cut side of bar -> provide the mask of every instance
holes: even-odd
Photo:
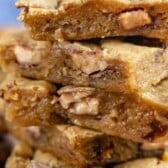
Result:
[[[98,130],[113,136],[117,136],[135,141],[154,141],[164,137],[167,131],[168,126],[167,121],[167,116],[168,112],[166,107],[159,103],[155,103],[156,98],[152,103],[152,96],[150,101],[145,101],[135,94],[126,94],[107,92],[103,90],[89,87],[82,87],[68,86],[60,88],[57,90],[55,86],[45,81],[32,80],[16,77],[9,76],[1,85],[1,91],[0,89],[1,96],[5,102],[5,113],[8,120],[18,124],[27,126],[36,125],[51,125],[61,123],[72,123],[81,126]]]
[[[34,39],[47,40],[67,39],[68,40],[79,40],[97,38],[101,38],[115,36],[125,36],[140,35],[148,37],[152,37],[167,40],[168,38],[168,26],[167,22],[168,14],[168,1],[166,0],[162,1],[158,0],[142,0],[140,1],[122,0],[69,0],[71,1],[63,0],[58,1],[52,0],[49,1],[45,0],[38,1],[40,0],[18,0],[16,4],[17,8],[23,8],[20,15],[20,20],[25,23],[26,27],[31,33]]]
[[[0,37],[0,63],[4,71],[12,73],[16,75],[27,77],[29,78],[46,80],[57,84],[81,86],[86,86],[104,89],[108,91],[129,93],[136,92],[145,99],[155,98],[157,103],[160,99],[160,103],[165,104],[168,102],[165,98],[165,92],[158,91],[158,87],[162,86],[162,84],[168,77],[168,50],[163,47],[154,47],[144,46],[117,40],[102,40],[95,42],[85,42],[81,43],[75,42],[51,42],[33,41],[25,31],[19,31],[17,32],[12,30]],[[159,99],[157,99],[157,95],[161,95]]]
[[[58,125],[49,127],[39,126],[24,127],[9,125],[9,129],[12,134],[16,136],[20,140],[28,144],[35,148],[52,153],[56,156],[68,162],[84,167],[96,165],[105,165],[111,163],[118,163],[139,157],[143,157],[147,152],[149,155],[149,152],[140,149],[140,146],[136,143],[116,137],[111,137],[99,132],[90,130],[76,126],[68,125]],[[152,156],[156,155],[161,155],[163,150],[159,148],[156,153],[150,152]]]

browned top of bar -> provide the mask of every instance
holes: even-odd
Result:
[[[18,0],[16,4],[17,7],[22,7],[27,6],[35,8],[39,8],[54,9],[65,9],[68,7],[79,6],[84,5],[88,3],[103,4],[109,5],[113,6],[115,8],[122,8],[122,6],[129,6],[129,5],[133,6],[144,5],[148,6],[153,5],[165,4],[168,3],[168,0],[162,0],[164,1],[158,0],[49,0],[51,1],[43,0]]]

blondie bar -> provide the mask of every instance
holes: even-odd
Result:
[[[41,149],[41,150],[53,153],[57,158],[58,156],[62,159],[71,163],[78,165],[82,167],[97,165],[105,165],[109,163],[118,163],[139,157],[143,157],[147,152],[144,152],[137,143],[134,143],[130,141],[115,137],[108,136],[102,133],[90,130],[76,126],[68,125],[58,125],[50,127],[40,127],[38,126],[24,127],[9,125],[9,129],[12,134],[16,136],[20,140],[28,144],[37,149]],[[152,155],[161,155],[163,149],[158,149],[156,153]]]
[[[127,0],[58,0],[60,1],[53,0],[47,1],[49,0],[17,0],[16,6],[23,9],[20,15],[20,20],[24,22],[26,26],[31,33],[34,39],[43,40],[54,40],[61,39],[76,40],[98,38],[102,38],[112,36],[124,36],[139,35],[163,39],[168,39],[168,27],[167,23],[168,15],[168,1],[166,0],[162,1],[158,0],[141,0],[137,1]]]
[[[167,168],[167,162],[159,159],[157,158],[149,158],[141,159],[133,161],[116,166],[101,166],[83,167],[79,167],[79,166],[65,161],[57,157],[51,153],[42,151],[43,150],[35,149],[24,143],[20,143],[16,145],[15,146],[11,155],[8,159],[6,163],[6,168],[127,168],[127,166],[131,166],[129,168],[135,167],[136,166],[138,168],[144,168],[144,165],[149,166],[145,168]]]
[[[145,101],[139,98],[139,96],[132,94],[123,94],[115,93],[89,87],[84,87],[68,86],[56,89],[56,86],[44,81],[33,80],[10,76],[0,85],[0,94],[5,102],[6,118],[11,121],[20,125],[28,126],[35,125],[51,125],[61,123],[72,123],[81,126],[99,130],[109,135],[122,137],[136,141],[149,141],[158,139],[164,137],[167,132],[168,125],[167,122],[167,108],[161,103],[154,103],[150,101]],[[163,92],[162,87],[159,91]],[[167,96],[165,92],[165,101]],[[152,96],[150,100],[155,99]]]
[[[152,90],[153,94],[157,92],[155,96],[159,95],[157,89],[168,76],[168,49],[160,46],[148,46],[135,44],[117,40],[102,40],[95,42],[66,42],[68,41],[60,42],[51,42],[33,41],[25,31],[12,31],[12,30],[0,37],[0,63],[4,71],[31,78],[46,80],[57,84],[83,86],[88,86],[105,89],[108,91],[119,92],[146,92],[145,96],[150,95],[148,91]]]

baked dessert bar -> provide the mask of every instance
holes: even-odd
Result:
[[[35,150],[29,146],[23,143],[19,143],[21,144],[17,144],[13,150],[13,151],[11,155],[8,159],[6,163],[6,168],[78,168],[78,167],[67,162],[60,160],[62,159],[57,158],[51,153],[44,152],[40,150]]]
[[[35,149],[26,144],[22,142],[16,145],[15,146],[11,155],[8,159],[5,166],[7,168],[80,168],[80,167],[71,163],[65,161],[57,157],[51,153],[47,152],[45,152],[39,149]],[[160,160],[156,158],[147,158],[145,159],[137,160],[122,164],[123,165],[114,166],[110,166],[110,165],[106,167],[106,165],[104,168],[121,168],[127,166],[127,164],[130,166],[137,165],[139,162],[139,166],[146,164],[150,166],[146,168],[155,168],[153,167],[149,167],[155,165],[160,166],[158,165],[166,166],[166,167],[155,167],[158,168],[167,168],[167,164],[167,162],[165,161]],[[90,167],[86,167],[89,168],[102,168],[104,167],[102,166],[94,166]],[[137,168],[142,168],[140,167],[139,167]],[[155,163],[157,162],[158,164]]]
[[[18,144],[15,148],[12,154],[8,159],[7,163],[6,164],[6,168],[49,168],[79,168],[79,167],[63,161],[58,158],[57,158],[50,153],[44,152],[40,150],[35,150],[33,153],[33,150],[28,145],[22,144]],[[139,166],[136,168],[141,168],[143,164],[143,166],[147,164],[148,167],[145,168],[154,168],[151,166],[155,166],[155,168],[167,168],[167,162],[159,160],[160,159],[155,158],[151,158],[149,159],[143,159],[126,163],[122,165],[115,166],[115,167],[116,168],[125,168],[126,165],[135,167],[134,166],[134,165]],[[96,166],[98,167],[93,167],[96,168],[104,168],[100,166]],[[114,167],[114,166],[110,166],[107,168],[111,168]],[[142,165],[137,165],[137,164],[141,164]]]
[[[150,155],[152,154],[152,156],[156,154],[161,155],[163,149],[159,149],[153,153],[149,154],[149,152],[144,152],[137,143],[134,143],[130,141],[115,137],[108,136],[102,133],[90,130],[76,126],[68,125],[60,125],[49,127],[40,127],[38,126],[24,127],[9,125],[9,129],[12,134],[16,136],[20,140],[28,144],[35,148],[55,154],[55,156],[61,158],[66,161],[82,167],[97,165],[105,165],[109,163],[120,163],[138,157],[142,157],[146,154]]]
[[[146,159],[142,159],[131,161],[127,163],[122,164],[117,166],[114,166],[114,168],[136,168],[134,167],[139,168],[144,168],[145,165],[145,168],[167,168],[168,166],[168,162],[166,161],[161,160],[156,158],[144,158]]]
[[[167,48],[156,46],[155,47],[143,46],[116,40],[102,40],[95,42],[85,42],[81,43],[75,42],[39,42],[31,40],[31,39],[25,31],[12,31],[12,30],[0,37],[0,63],[4,71],[31,78],[46,80],[57,84],[83,86],[90,86],[105,89],[108,91],[120,92],[149,92],[151,89],[154,94],[157,89],[168,76],[168,55]],[[146,93],[145,96],[150,95],[149,93]]]
[[[161,1],[157,0],[152,1],[148,0],[135,1],[127,0],[122,1],[120,0],[65,0],[58,0],[60,1],[52,0],[49,1],[45,0],[37,1],[39,0],[17,0],[16,6],[23,9],[20,15],[20,20],[24,22],[26,26],[31,33],[34,39],[43,40],[55,40],[59,39],[78,40],[97,38],[99,37],[102,38],[112,36],[124,36],[139,35],[163,39],[168,39],[168,27],[167,23],[168,13],[168,0]]]
[[[139,142],[144,141],[153,141],[164,137],[167,132],[167,108],[160,102],[156,103],[152,102],[153,96],[150,101],[145,101],[141,99],[136,95],[132,94],[126,94],[107,92],[103,90],[89,87],[82,87],[68,86],[56,89],[56,86],[44,81],[33,80],[9,76],[1,85],[0,95],[6,103],[5,104],[5,112],[7,120],[24,126],[41,125],[51,125],[61,123],[72,123],[81,126],[99,130],[109,135],[122,137],[128,139]],[[167,98],[165,90],[159,88],[161,92],[165,93],[164,101],[166,102]],[[162,101],[162,97],[158,97],[158,100]],[[168,84],[163,82],[166,86]]]

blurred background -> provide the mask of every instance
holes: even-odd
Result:
[[[14,3],[15,5],[15,1],[17,0],[0,0],[0,27],[10,26],[14,26],[21,25],[21,23],[15,19],[18,17],[19,12],[20,11],[16,9]]]

